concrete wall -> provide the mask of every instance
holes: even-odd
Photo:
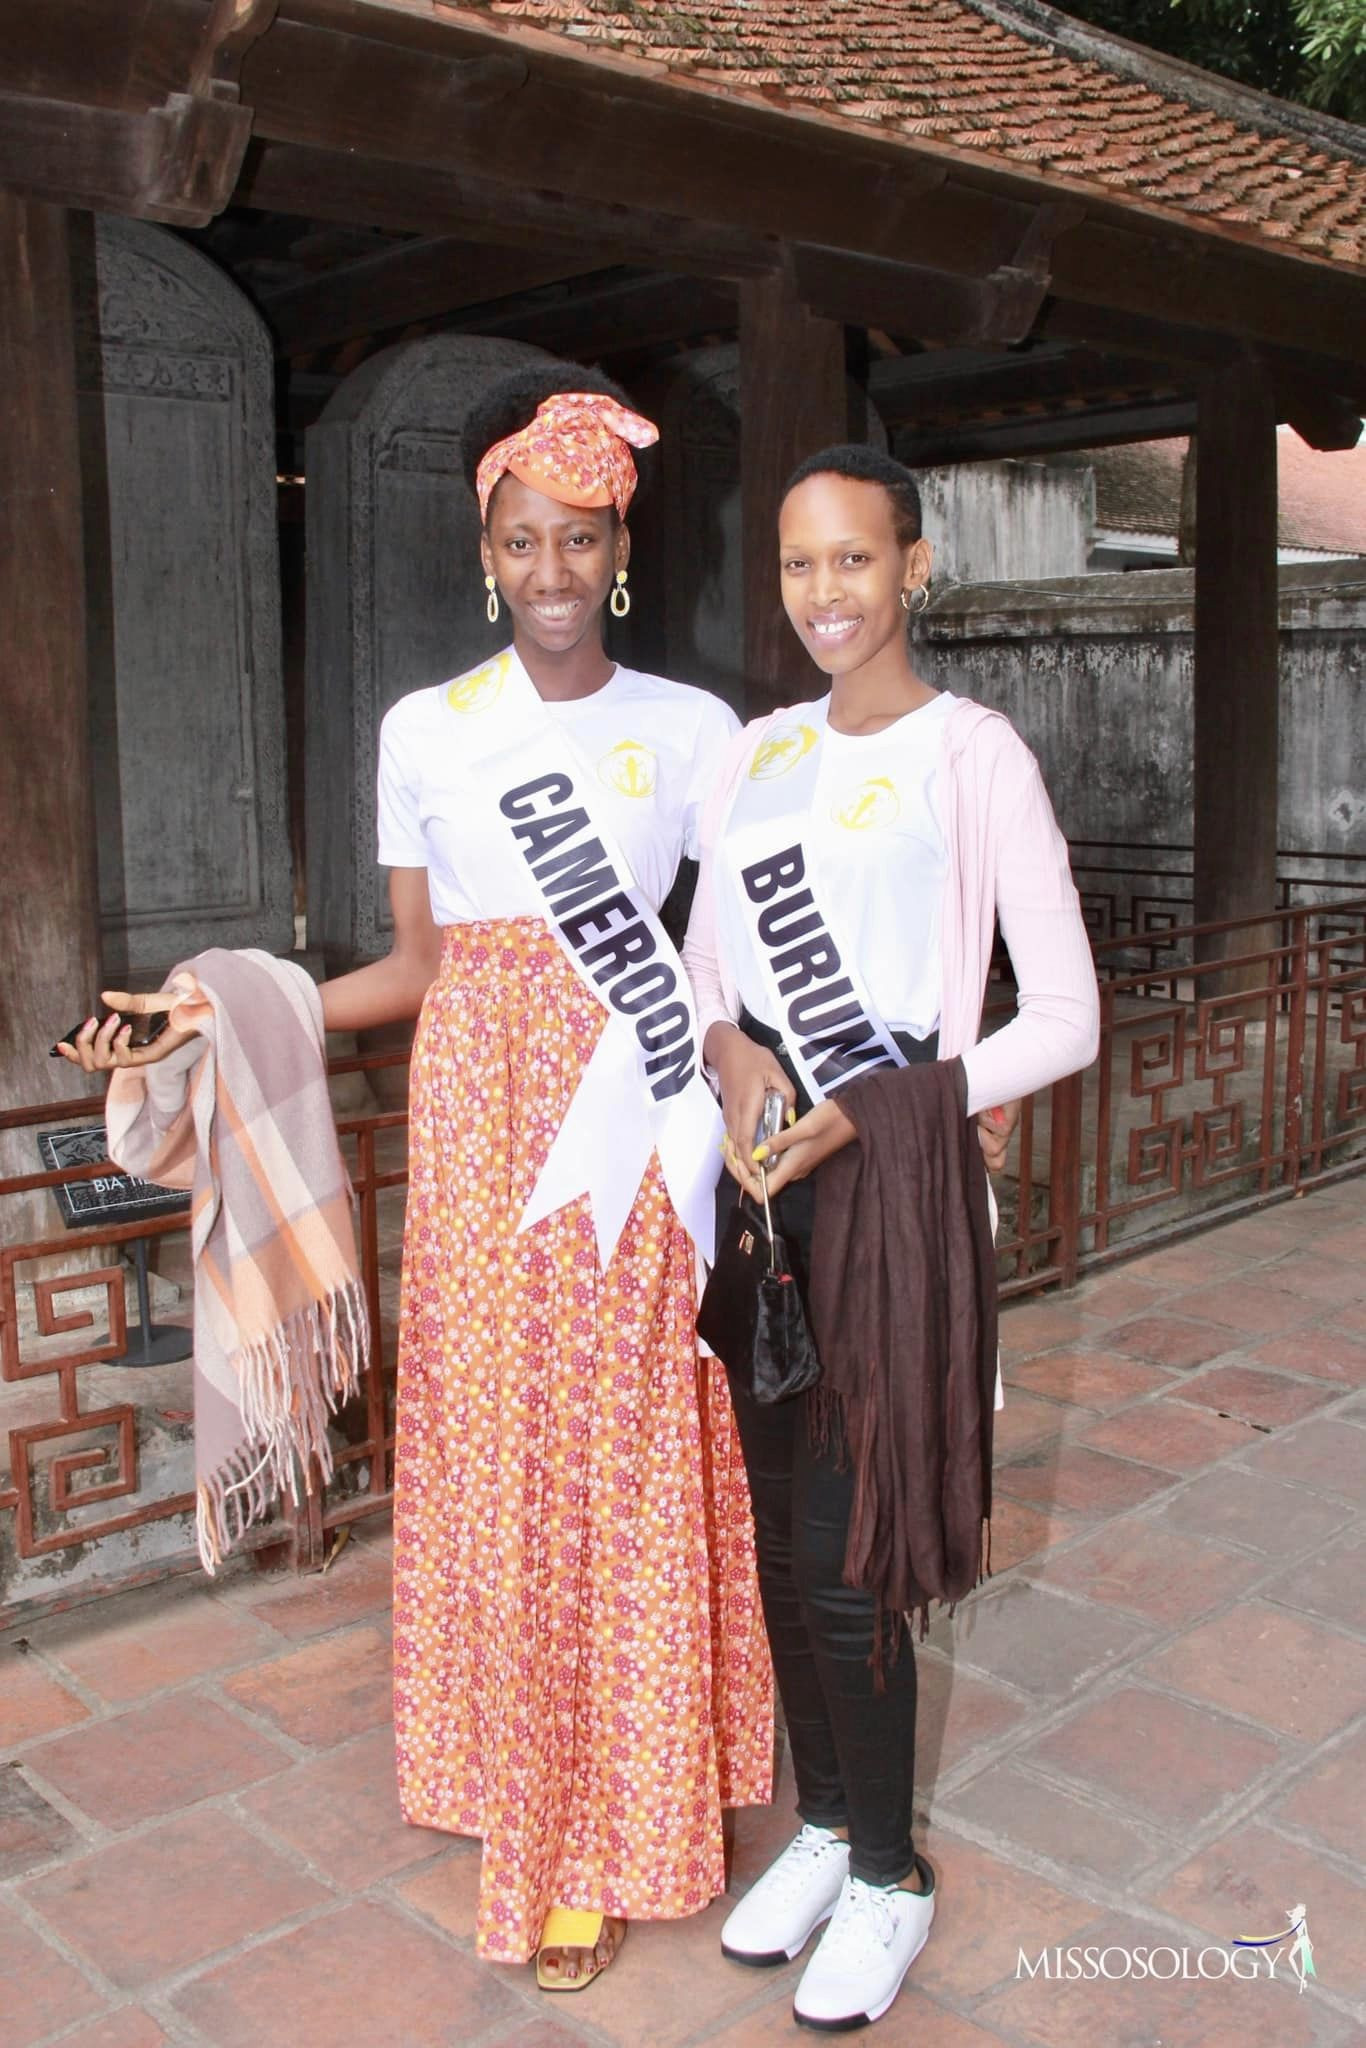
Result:
[[[1039,756],[1061,825],[1069,838],[1190,846],[1192,832],[1192,570],[1171,570],[1014,584],[966,584],[942,593],[920,623],[916,662],[932,681],[1006,711]],[[1348,562],[1291,565],[1281,568],[1280,848],[1366,857],[1366,563]]]
[[[1084,465],[1059,468],[1032,461],[977,462],[918,472],[926,534],[935,548],[933,576],[937,589],[952,584],[1080,576],[1086,573],[1088,545],[1094,522],[1094,472]]]

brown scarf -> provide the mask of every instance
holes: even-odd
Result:
[[[859,1140],[832,1157],[816,1176],[810,1308],[825,1377],[814,1401],[817,1431],[836,1429],[854,1469],[855,1487],[844,1570],[845,1582],[872,1594],[880,1611],[875,1640],[880,1663],[882,1616],[920,1613],[923,1633],[930,1600],[957,1601],[981,1579],[983,1527],[990,1513],[993,1409],[997,1348],[997,1291],[986,1172],[974,1123],[966,1116],[966,1083],[960,1059],[881,1071],[841,1091],[838,1104],[856,1126]]]

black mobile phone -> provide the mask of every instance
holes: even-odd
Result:
[[[163,1012],[150,1015],[138,1015],[107,1011],[98,1020],[100,1027],[113,1015],[119,1016],[121,1023],[131,1023],[133,1028],[129,1045],[140,1048],[153,1042],[167,1027],[169,1020],[167,1013]],[[79,1034],[85,1027],[87,1019],[83,1018],[58,1042],[74,1048]],[[55,1044],[49,1048],[49,1057],[60,1057],[59,1046]]]

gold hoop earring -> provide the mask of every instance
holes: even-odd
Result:
[[[611,593],[609,602],[612,615],[622,619],[629,613],[631,606],[631,596],[626,586],[627,580],[627,572],[625,568],[618,568],[615,577],[615,586]]]
[[[500,605],[495,576],[487,574],[483,580],[488,594],[486,601],[486,615],[490,624],[498,622],[500,614]]]
[[[904,611],[911,617],[919,616],[926,609],[929,599],[928,585],[923,584],[915,587],[915,593],[909,592],[903,588],[900,593],[900,602]],[[919,598],[918,604],[912,605],[910,597],[916,593]]]

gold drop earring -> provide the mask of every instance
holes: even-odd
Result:
[[[495,576],[487,573],[483,581],[487,592],[486,607],[486,616],[491,624],[498,621],[500,614],[500,605]]]
[[[631,598],[627,586],[627,572],[625,568],[619,568],[615,573],[615,586],[611,593],[609,603],[613,616],[623,618],[629,613],[631,606]]]

